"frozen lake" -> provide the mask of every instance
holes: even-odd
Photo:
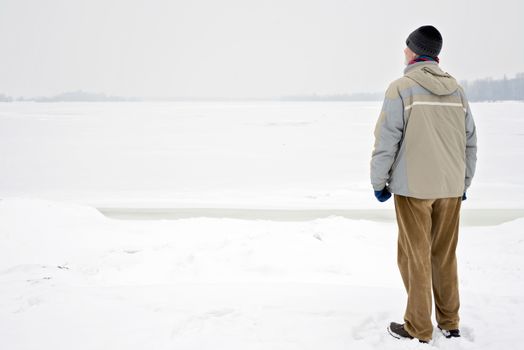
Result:
[[[382,102],[162,102],[42,103],[0,103],[0,197],[30,197],[78,202],[104,208],[167,208],[209,208],[315,210],[347,210],[392,209],[392,201],[380,205],[374,198],[369,180],[369,163],[373,141],[373,130]],[[524,104],[517,102],[473,103],[472,108],[478,131],[478,162],[477,173],[463,209],[524,209],[524,165]]]

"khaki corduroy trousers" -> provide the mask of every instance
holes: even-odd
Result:
[[[439,326],[447,330],[459,328],[459,300],[457,263],[455,251],[457,246],[461,203],[461,197],[433,199],[419,199],[394,194],[394,201],[398,227],[398,243],[397,262],[408,296],[406,309],[404,317],[405,329],[411,336],[423,340],[431,340],[433,331],[433,326],[431,321],[432,305],[432,291],[434,298],[436,319]]]

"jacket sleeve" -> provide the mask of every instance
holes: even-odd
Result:
[[[465,106],[466,113],[465,118],[466,147],[465,153],[466,157],[466,161],[465,184],[464,191],[466,191],[469,187],[471,185],[472,179],[475,173],[477,157],[477,141],[476,128],[469,104],[466,98],[463,89],[462,94],[463,102]]]
[[[381,190],[385,187],[389,179],[390,171],[398,152],[399,146],[403,136],[404,122],[404,105],[396,86],[392,83],[388,88],[385,95],[381,112],[374,131],[375,140],[370,165],[370,173],[371,183],[375,191]]]

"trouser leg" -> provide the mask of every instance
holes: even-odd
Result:
[[[432,300],[431,292],[432,288],[431,249],[431,220],[433,200],[425,200],[397,195],[394,198],[398,229],[398,265],[408,296],[407,304],[404,319],[406,331],[413,337],[423,340],[430,340],[432,336],[433,326],[431,322]]]
[[[460,217],[461,197],[455,198],[445,198],[436,200],[433,206],[431,238],[432,238],[431,259],[432,257],[432,278],[435,307],[436,319],[441,328],[448,330],[459,328],[459,317],[458,313],[460,304],[459,299],[458,280],[456,250],[458,240],[459,222]]]

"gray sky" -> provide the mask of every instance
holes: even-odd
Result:
[[[126,96],[261,97],[294,94],[324,94],[383,91],[389,82],[402,74],[405,39],[410,32],[421,25],[434,24],[445,38],[440,57],[442,68],[461,80],[492,76],[496,78],[524,71],[524,0],[472,1],[426,1],[258,0],[140,0],[0,0],[0,92],[14,96],[50,95],[77,89]]]

